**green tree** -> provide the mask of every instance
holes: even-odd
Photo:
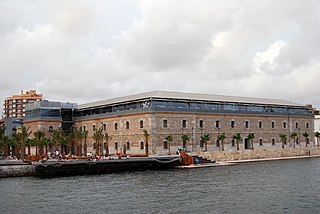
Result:
[[[204,133],[201,137],[200,141],[204,144],[205,148],[205,151],[207,151],[207,142],[211,140],[211,138],[210,134]]]
[[[305,147],[308,147],[309,141],[309,134],[306,132],[304,132],[303,135],[305,139]]]
[[[26,142],[30,135],[31,135],[32,131],[29,131],[30,127],[26,128],[26,127],[22,125],[21,132],[21,155],[23,160],[25,157],[25,148]]]
[[[86,157],[87,154],[87,144],[88,130],[84,130],[83,134],[84,140],[84,153]]]
[[[254,150],[253,140],[255,137],[254,133],[250,133],[249,135],[248,133],[247,139],[249,140],[251,147],[250,145],[251,148],[249,149]]]
[[[181,138],[183,142],[183,149],[186,150],[187,148],[187,142],[190,140],[190,136],[187,134],[183,134],[182,133]]]
[[[319,148],[319,145],[320,141],[319,143],[320,136],[320,132],[316,131],[318,132],[315,132],[315,136],[317,139],[317,145]]]
[[[95,129],[97,130],[93,133],[92,137],[94,140],[96,144],[96,155],[101,156],[102,154],[101,147],[102,149],[101,145],[104,137],[102,128],[98,128],[100,129]]]
[[[62,146],[62,140],[64,133],[62,129],[60,128],[58,129],[53,130],[52,135],[52,143],[54,146],[54,150],[56,151],[60,151],[62,150],[58,148]]]
[[[237,148],[238,151],[239,149],[239,141],[242,141],[242,138],[240,133],[236,133],[235,136],[234,134],[232,138],[235,140],[236,140]]]
[[[43,155],[43,151],[42,147],[44,146],[42,146],[45,135],[45,132],[40,130],[39,130],[35,132],[33,132],[35,142],[37,142],[36,151],[36,156],[38,159],[38,154],[41,155]]]
[[[287,140],[287,138],[286,134],[282,133],[280,133],[279,136],[280,139],[282,144],[282,148],[284,149],[284,145],[286,140]]]
[[[223,133],[218,136],[218,140],[221,141],[221,150],[224,151],[224,140],[228,137],[226,137],[225,133]]]
[[[173,142],[173,138],[172,134],[170,134],[166,136],[165,139],[168,143],[168,152],[169,156],[171,153],[170,149],[171,145],[172,140]]]
[[[295,148],[296,140],[298,136],[299,135],[295,132],[293,132],[290,134],[290,138],[293,139],[293,148]]]
[[[106,156],[109,156],[109,141],[113,140],[112,139],[112,138],[107,132],[104,134],[104,138],[106,143]]]
[[[144,129],[143,132],[144,132],[145,142],[145,154],[148,158],[149,154],[149,139],[150,135],[146,129]]]
[[[76,127],[75,129],[75,133],[76,149],[76,154],[77,156],[81,156],[82,154],[82,145],[84,137],[84,132],[82,128],[82,125],[81,127],[77,129]]]

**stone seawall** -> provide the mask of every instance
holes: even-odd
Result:
[[[200,156],[201,156],[208,159],[218,161],[233,161],[240,160],[259,159],[278,158],[306,156],[319,156],[320,154],[320,148],[316,148],[314,147],[312,148],[293,148],[277,149],[273,150],[267,149],[243,150],[235,151],[227,151],[201,152],[196,154]]]
[[[36,172],[35,170],[35,166],[31,165],[0,165],[0,178],[11,177],[29,176],[34,176]]]

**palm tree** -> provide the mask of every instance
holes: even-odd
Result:
[[[9,137],[9,145],[10,145],[12,149],[13,155],[18,157],[20,160],[20,155],[19,148],[20,150],[21,140],[22,136],[21,133],[17,133],[12,135]]]
[[[239,149],[239,141],[242,141],[242,138],[240,133],[236,133],[235,136],[234,134],[232,138],[235,140],[236,140],[237,148],[238,151]]]
[[[30,127],[26,128],[26,127],[22,125],[21,132],[21,155],[23,160],[25,156],[25,148],[26,142],[30,135],[31,135],[32,131],[29,131]]]
[[[318,132],[315,132],[315,136],[317,139],[317,145],[319,148],[319,145],[320,141],[319,143],[320,136],[320,132],[316,131]]]
[[[290,138],[293,139],[293,148],[295,148],[296,140],[296,139],[298,135],[296,132],[292,132],[290,135]]]
[[[309,143],[308,140],[309,142],[309,135],[306,131],[305,133],[303,133],[304,138],[305,136],[305,147],[307,147]]]
[[[224,151],[224,140],[228,137],[226,137],[225,133],[223,133],[218,136],[218,140],[221,141],[221,150]]]
[[[170,156],[171,151],[170,153],[171,142],[173,141],[173,137],[172,134],[170,134],[166,136],[165,139],[168,143],[168,153]]]
[[[39,130],[35,132],[33,132],[34,138],[34,139],[37,143],[36,150],[36,155],[38,161],[38,152],[39,154],[39,155],[43,155],[42,145],[45,134],[45,132],[40,130]],[[39,152],[38,150],[39,148]]]
[[[211,140],[211,138],[210,134],[204,133],[201,137],[201,142],[204,143],[205,147],[205,151],[207,151],[207,142]]]
[[[148,158],[149,154],[149,148],[148,150],[149,144],[148,143],[149,137],[150,135],[146,129],[143,130],[146,143],[145,144],[145,154]]]
[[[284,150],[284,144],[287,139],[287,138],[286,134],[282,133],[281,134],[280,132],[279,137],[282,143],[282,147]]]
[[[102,142],[104,137],[102,128],[98,128],[100,129],[95,129],[97,130],[93,133],[92,137],[96,143],[96,155],[100,156],[102,155],[101,148],[102,148],[101,145]]]
[[[86,157],[87,154],[87,144],[88,130],[84,130],[83,134],[84,140],[84,153]]]
[[[58,129],[53,130],[52,137],[52,141],[54,142],[52,142],[54,146],[54,150],[56,151],[60,150],[59,151],[61,150],[57,148],[62,145],[62,140],[64,133],[62,129],[60,128]]]
[[[183,149],[186,150],[187,148],[187,143],[190,139],[190,136],[187,134],[182,134],[181,138],[183,142]]]
[[[113,140],[112,139],[112,138],[107,132],[104,134],[104,138],[106,142],[106,156],[109,156],[109,141]]]
[[[84,134],[82,129],[82,125],[79,129],[75,128],[75,133],[76,149],[76,154],[77,156],[81,156],[82,152],[82,142],[84,138]]]
[[[7,138],[6,140],[4,139],[8,137],[4,135],[5,131],[5,127],[1,127],[0,125],[0,151],[4,153],[6,156],[7,154],[6,155],[7,147]]]
[[[247,138],[249,141],[251,145],[251,150],[254,150],[253,141],[253,140],[255,137],[254,133],[250,133],[247,137]]]

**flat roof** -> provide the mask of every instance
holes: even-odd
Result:
[[[300,104],[289,101],[278,99],[257,98],[249,97],[230,96],[220,95],[203,94],[197,93],[176,92],[168,91],[151,91],[149,92],[132,95],[115,98],[94,102],[79,105],[78,108],[79,110],[84,109],[110,105],[122,103],[127,103],[133,101],[145,100],[150,98],[157,99],[155,98],[162,99],[168,99],[183,100],[193,101],[216,102],[240,103],[249,104],[254,104],[271,105],[290,106],[305,107],[305,105]]]

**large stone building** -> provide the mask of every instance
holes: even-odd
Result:
[[[171,148],[171,153],[184,148],[191,151],[201,151],[205,148],[201,138],[205,133],[209,135],[210,139],[207,143],[207,149],[211,151],[221,150],[221,141],[216,140],[220,134],[225,133],[224,146],[226,150],[236,150],[236,143],[232,136],[239,132],[243,139],[240,143],[240,149],[250,149],[249,134],[253,133],[255,137],[253,141],[254,148],[281,148],[279,133],[287,135],[286,147],[300,147],[305,140],[302,133],[308,133],[312,142],[314,127],[314,115],[311,107],[283,100],[211,95],[203,94],[156,91],[112,99],[80,105],[75,114],[75,126],[85,128],[89,133],[89,150],[94,151],[94,141],[91,137],[96,129],[100,128],[111,136],[109,147],[111,153],[126,148],[128,154],[138,154],[144,152],[145,142],[144,129],[149,133],[149,149],[151,154],[167,154]],[[293,132],[297,133],[295,145],[290,136]],[[183,142],[181,135],[188,135],[190,140]],[[172,135],[172,143],[166,140],[167,135]]]

